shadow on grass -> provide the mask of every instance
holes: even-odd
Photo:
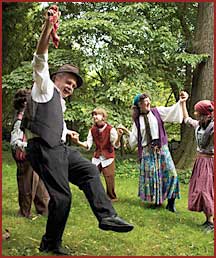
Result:
[[[136,218],[136,222],[137,226],[142,226],[154,223],[155,220],[156,222],[156,216],[164,217],[164,224],[168,225],[169,231],[178,226],[181,226],[189,228],[198,230],[198,231],[202,230],[201,224],[198,219],[194,219],[194,217],[196,214],[192,214],[186,207],[178,206],[183,204],[179,203],[181,202],[177,203],[177,212],[171,212],[166,209],[166,207],[167,201],[165,200],[163,204],[159,206],[154,206],[156,205],[151,203],[145,202],[140,202],[142,201],[138,198],[130,198],[124,197],[119,199],[118,206],[128,206],[133,207],[134,213],[138,213],[137,212],[134,207],[142,211],[143,209],[143,214],[140,218]],[[190,212],[193,216],[187,216]]]

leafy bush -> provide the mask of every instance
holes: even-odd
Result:
[[[2,150],[5,151],[9,151],[11,148],[11,146],[9,142],[7,141],[2,141]]]
[[[178,175],[180,182],[184,184],[188,184],[191,176],[192,170],[178,170]]]

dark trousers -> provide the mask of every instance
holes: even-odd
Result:
[[[103,186],[100,180],[100,175],[97,167],[88,160],[82,157],[78,151],[63,144],[55,147],[51,148],[40,138],[35,138],[28,141],[27,153],[27,157],[31,163],[34,169],[42,179],[50,195],[48,221],[47,219],[46,232],[44,237],[53,244],[57,244],[61,242],[62,237],[66,223],[70,210],[72,196],[70,191],[69,182],[73,183],[83,190],[93,212],[98,220],[99,222],[103,217],[107,217],[116,214],[114,209],[104,190]]]

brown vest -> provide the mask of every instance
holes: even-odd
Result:
[[[111,143],[110,140],[110,132],[112,128],[112,126],[108,124],[107,124],[106,128],[101,132],[99,132],[99,128],[95,126],[94,125],[91,129],[91,131],[93,138],[93,140],[96,146],[96,151],[95,149],[94,156],[95,158],[99,158],[101,155],[108,159],[109,158],[113,158],[115,157],[115,153],[114,148]]]

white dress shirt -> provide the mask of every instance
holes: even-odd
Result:
[[[54,92],[54,88],[55,88],[60,92],[53,82],[50,77],[48,63],[48,53],[44,54],[39,54],[41,55],[34,54],[33,61],[32,60],[33,70],[33,76],[34,82],[31,94],[33,100],[38,103],[45,103],[49,101],[50,101],[53,96]],[[66,126],[66,124],[64,120],[63,121],[63,131],[61,139],[65,142],[66,140],[66,136],[69,131]],[[62,110],[63,114],[66,110],[65,100],[61,97],[61,101]],[[29,133],[28,130],[26,134],[28,139],[29,138]],[[60,95],[61,96],[61,92]]]

